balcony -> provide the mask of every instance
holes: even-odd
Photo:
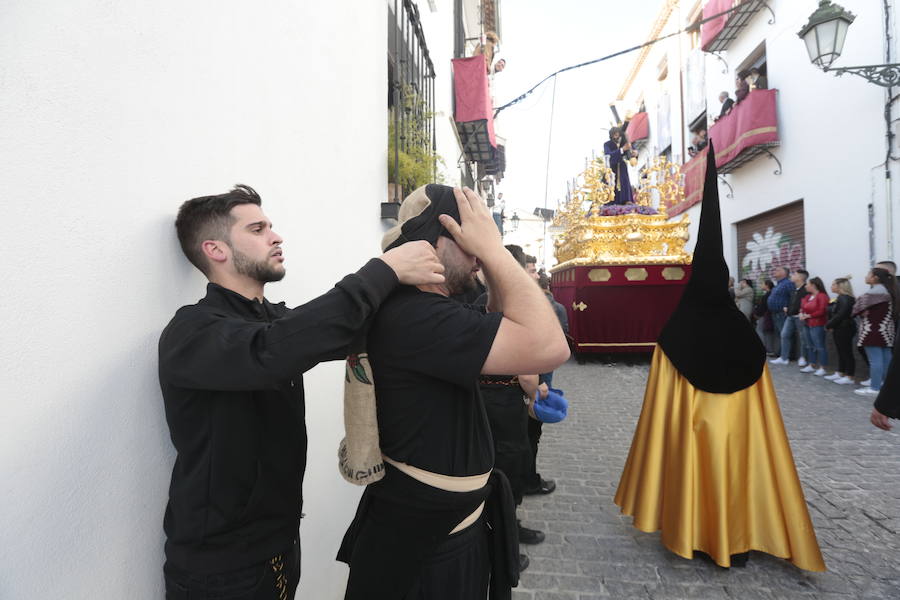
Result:
[[[701,27],[701,49],[707,52],[719,52],[727,49],[757,12],[767,4],[761,0],[709,0],[703,10],[702,18],[705,19],[736,6],[736,10],[705,23]]]
[[[648,113],[644,112],[639,112],[632,117],[629,122],[626,131],[626,137],[631,143],[634,148],[639,150],[647,142],[649,134],[649,124]]]
[[[762,154],[772,155],[768,148],[780,145],[777,127],[776,108],[776,90],[772,89],[752,90],[742,102],[735,104],[731,112],[710,127],[708,134],[716,149],[716,164],[719,174],[729,174]]]
[[[493,163],[497,160],[497,142],[494,130],[492,101],[490,95],[485,58],[482,54],[473,57],[452,59],[455,102],[455,124],[465,159],[470,162]]]

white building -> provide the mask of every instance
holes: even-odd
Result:
[[[649,138],[642,143],[641,162],[664,153],[680,164],[688,157],[692,129],[702,122],[710,125],[720,110],[719,93],[727,90],[734,99],[735,75],[755,65],[763,70],[773,91],[778,141],[751,147],[727,165],[720,165],[720,190],[726,254],[731,271],[738,277],[764,278],[774,264],[803,267],[829,284],[833,278],[851,274],[858,293],[866,288],[862,279],[873,261],[896,258],[898,215],[891,210],[885,180],[885,117],[886,90],[850,73],[839,79],[814,67],[798,34],[818,4],[812,0],[747,0],[667,1],[656,19],[647,38],[652,40],[699,22],[704,17],[738,5],[724,29],[704,45],[699,32],[685,33],[655,44],[641,52],[616,101],[621,110],[639,111],[642,105],[649,118]],[[858,16],[849,29],[843,54],[834,67],[885,63],[887,55],[883,3],[843,0],[840,4]],[[696,232],[699,204],[687,210]],[[752,139],[755,131],[737,131],[736,139]],[[896,40],[895,14],[890,15],[889,33]],[[896,178],[898,166],[892,158],[888,169]],[[714,127],[709,132],[714,141],[723,134]],[[717,156],[728,149],[717,143]],[[750,106],[740,103],[734,113]]]
[[[187,3],[31,2],[5,1],[0,26],[0,174],[7,225],[2,236],[0,389],[5,411],[0,428],[0,565],[0,596],[6,600],[41,598],[91,599],[110,598],[157,599],[163,597],[163,519],[173,458],[157,377],[157,337],[176,309],[205,295],[205,279],[183,258],[172,227],[178,206],[187,198],[226,191],[237,182],[253,185],[264,198],[263,208],[285,239],[288,277],[268,290],[269,297],[295,306],[319,295],[378,252],[384,224],[378,210],[387,185],[388,14],[393,3],[358,0],[325,3],[202,1]],[[305,486],[301,598],[341,599],[348,569],[333,559],[361,492],[338,476],[337,449],[342,433],[343,364],[318,365],[306,377],[309,458]],[[437,30],[430,45],[444,74],[436,89],[446,99],[449,74],[447,43],[456,33]],[[456,23],[457,1],[419,2],[423,10]]]

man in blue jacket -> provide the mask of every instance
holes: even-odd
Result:
[[[772,272],[776,282],[776,286],[772,291],[767,301],[768,307],[772,315],[776,336],[779,340],[786,318],[786,314],[785,310],[788,306],[792,294],[794,289],[788,276],[789,274],[787,268],[783,267],[778,267]]]

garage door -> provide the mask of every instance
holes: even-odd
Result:
[[[801,200],[737,223],[737,250],[740,278],[749,278],[754,281],[757,290],[761,289],[762,281],[772,278],[772,272],[776,266],[785,266],[791,271],[805,267],[806,262],[805,245],[805,234],[803,212],[803,201]]]

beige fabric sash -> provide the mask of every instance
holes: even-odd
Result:
[[[487,485],[490,476],[490,472],[480,475],[457,477],[430,472],[392,459],[383,454],[382,457],[385,462],[389,463],[405,474],[422,483],[445,491],[456,492],[468,492],[480,489]],[[482,514],[484,507],[484,501],[477,508],[451,531],[451,535],[471,526]]]

